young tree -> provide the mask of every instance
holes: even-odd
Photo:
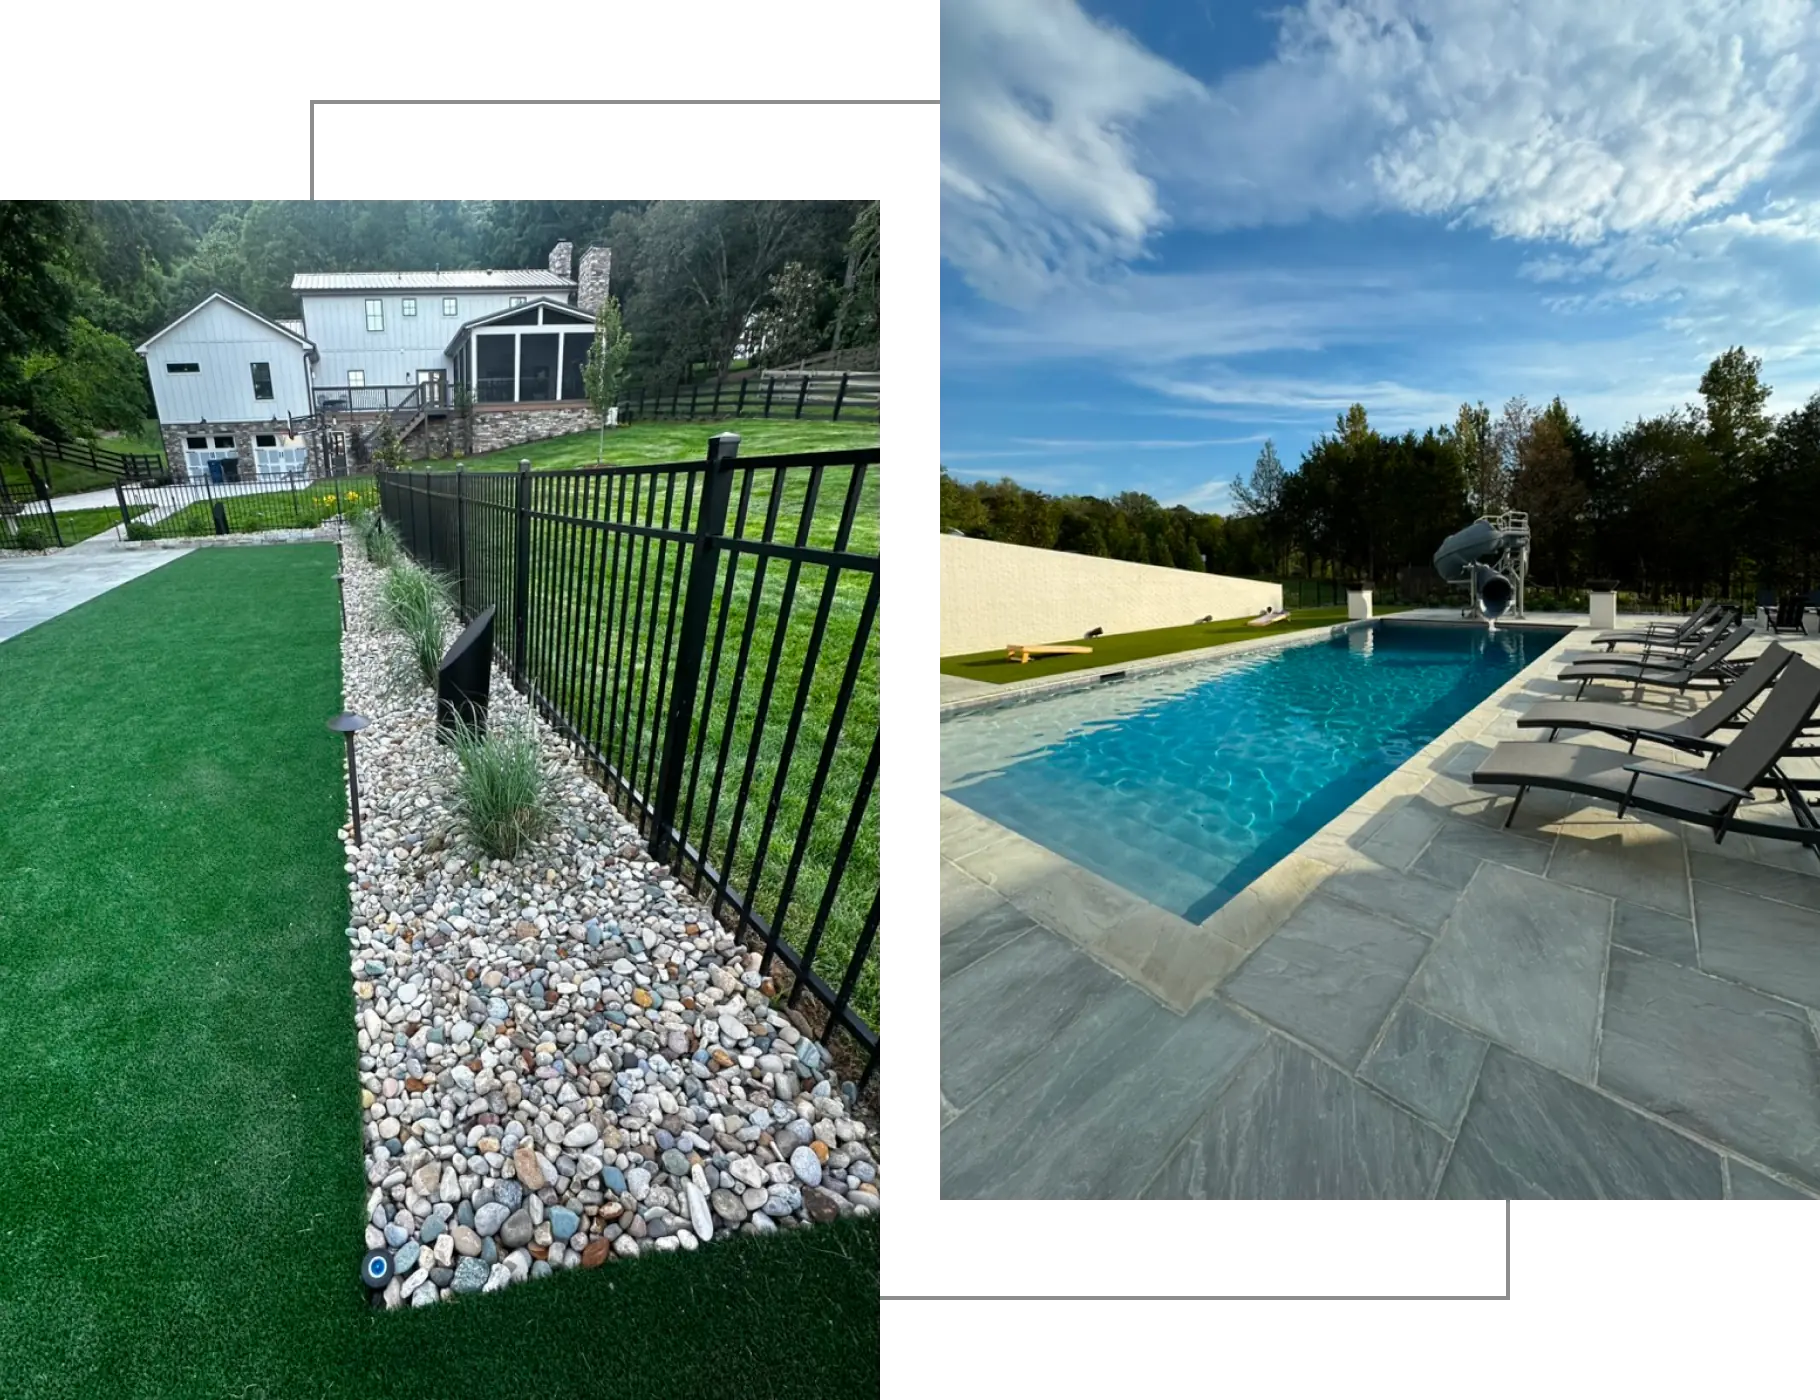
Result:
[[[379,422],[371,455],[374,466],[382,470],[392,471],[399,469],[405,459],[404,447],[392,418],[388,412]]]
[[[607,296],[597,310],[593,338],[582,372],[585,393],[599,420],[599,460],[604,460],[604,431],[608,411],[616,404],[626,361],[631,351],[631,336],[624,331],[619,304],[615,298]]]
[[[1453,428],[1453,437],[1467,478],[1470,507],[1478,516],[1498,514],[1503,508],[1506,493],[1490,411],[1482,401],[1475,405],[1462,403],[1458,411]]]
[[[1574,556],[1582,514],[1587,501],[1587,490],[1575,472],[1571,443],[1572,421],[1558,396],[1543,412],[1533,418],[1525,438],[1517,445],[1518,467],[1512,483],[1511,505],[1530,514],[1532,555],[1537,568],[1558,590]]]

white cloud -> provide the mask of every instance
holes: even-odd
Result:
[[[981,294],[1010,305],[1029,301],[1059,281],[1076,281],[1142,254],[1146,239],[1165,222],[1154,181],[1142,171],[1130,131],[1142,116],[1199,92],[1196,82],[1119,31],[1086,16],[1073,0],[943,0],[943,251]]]
[[[1593,247],[1613,236],[1669,233],[1725,210],[1788,157],[1820,100],[1820,8],[1801,0],[1526,0],[1521,6],[1470,0],[1311,0],[1284,12],[1272,59],[1204,86],[1121,33],[1087,17],[1073,0],[954,0],[944,5],[944,252],[984,296],[1016,305],[1142,255],[1147,237],[1170,221],[1216,230],[1389,210],[1483,228],[1499,236]],[[1560,258],[1531,265],[1541,275],[1567,276],[1575,264]],[[1788,211],[1782,227],[1803,228],[1801,211]]]

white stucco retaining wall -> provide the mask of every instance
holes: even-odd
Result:
[[[1208,615],[1221,619],[1257,614],[1266,607],[1281,607],[1282,589],[1276,584],[946,535],[941,537],[941,655],[990,650],[1011,643],[1043,643],[1079,637],[1095,626],[1114,633],[1190,624]]]

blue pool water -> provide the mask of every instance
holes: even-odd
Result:
[[[1198,663],[955,716],[942,725],[943,789],[950,797],[1161,907],[1200,922],[1330,821],[1501,684],[1565,636],[1564,629],[1502,630],[1381,620],[1324,641]]]

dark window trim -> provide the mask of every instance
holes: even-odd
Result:
[[[273,384],[269,362],[250,362],[253,385],[255,400],[272,400],[274,396]],[[261,371],[264,372],[263,392],[261,392]]]
[[[452,296],[442,298],[442,315],[447,316],[454,316],[458,314],[458,299]]]
[[[199,373],[200,369],[199,363],[191,362],[167,362],[166,367],[167,374],[190,374]]]
[[[369,333],[383,333],[384,326],[383,298],[364,298],[364,307],[366,323],[366,328]],[[375,315],[374,307],[378,308],[377,314],[378,324],[374,325]]]
[[[277,448],[276,434],[256,434],[254,438],[255,447]]]
[[[417,315],[417,299],[413,297],[401,298],[401,316],[413,318]]]
[[[347,387],[354,388],[364,388],[364,369],[349,369],[347,373],[348,383]],[[355,381],[358,376],[358,382]]]
[[[209,444],[206,436],[198,437],[186,436],[185,443],[187,450],[206,450]]]

